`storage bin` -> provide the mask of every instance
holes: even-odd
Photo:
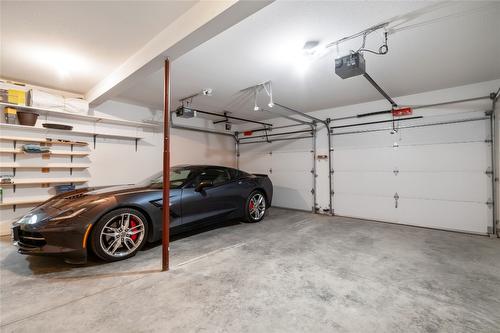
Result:
[[[38,114],[33,112],[19,111],[17,111],[17,116],[20,125],[30,126],[34,126],[36,123],[38,116]]]

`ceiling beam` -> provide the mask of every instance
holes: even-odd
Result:
[[[134,86],[134,83],[161,69],[166,58],[173,60],[188,52],[208,40],[273,2],[275,0],[255,1],[222,0],[224,1],[200,1],[179,17],[151,40],[142,48],[129,58],[113,72],[88,91],[85,96],[90,103],[94,107],[109,99]]]

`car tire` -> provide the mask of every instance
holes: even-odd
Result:
[[[95,255],[101,259],[109,262],[123,260],[133,256],[143,247],[147,240],[148,230],[148,225],[146,217],[140,212],[134,209],[123,208],[109,212],[103,216],[94,224],[90,241],[91,248]]]
[[[258,190],[254,190],[248,197],[246,201],[245,208],[245,221],[251,223],[256,223],[261,221],[264,217],[267,210],[267,205],[266,198],[263,192]]]

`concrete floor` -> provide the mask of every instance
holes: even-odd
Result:
[[[230,223],[178,238],[171,243],[172,270],[167,273],[159,273],[161,246],[150,246],[130,260],[109,264],[92,262],[82,267],[68,265],[55,258],[29,257],[18,255],[5,236],[0,243],[1,276],[0,332],[169,332],[500,332],[500,240],[484,237],[343,218],[321,216],[273,208],[265,220],[258,224]]]

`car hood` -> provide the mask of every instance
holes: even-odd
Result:
[[[123,186],[101,187],[96,187],[79,189],[74,191],[64,193],[56,196],[50,199],[38,207],[40,209],[45,211],[50,215],[61,211],[65,211],[71,209],[83,207],[88,205],[99,204],[99,201],[121,195],[136,194],[153,191],[160,191],[162,190],[138,185],[121,185]],[[173,189],[171,191],[170,198],[174,197],[178,194],[178,190]]]
[[[85,188],[60,194],[50,199],[41,206],[49,206],[54,209],[63,210],[71,208],[75,206],[80,206],[103,198],[108,197],[122,193],[126,193],[132,191],[137,191],[141,189],[141,187],[133,186],[113,186],[115,187],[97,188]]]

